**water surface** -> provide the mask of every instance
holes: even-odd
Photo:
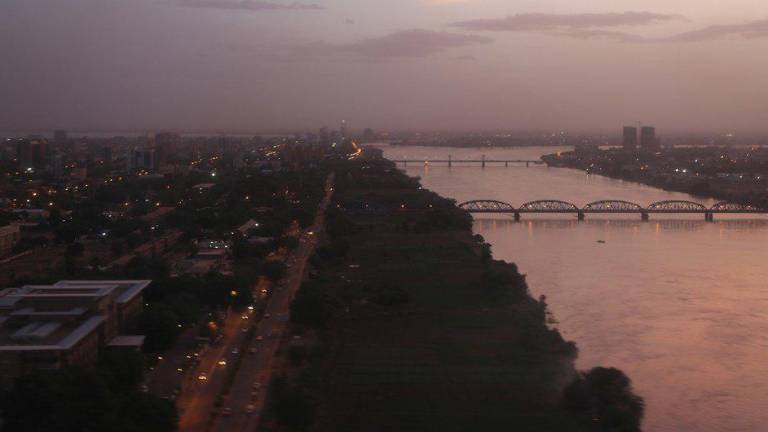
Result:
[[[584,370],[598,365],[619,367],[632,378],[636,391],[645,398],[648,407],[643,430],[654,432],[693,431],[768,431],[768,267],[768,217],[717,216],[714,223],[705,222],[702,215],[651,215],[651,222],[641,222],[639,215],[600,216],[587,214],[587,222],[577,222],[574,215],[537,216],[524,214],[521,223],[515,223],[510,216],[477,216],[474,229],[492,244],[495,258],[516,262],[527,276],[533,296],[545,295],[565,337],[576,342],[581,352],[576,366]],[[711,206],[714,201],[593,175],[574,170],[541,167],[459,166],[408,164],[407,174],[421,177],[424,186],[460,202],[476,199],[496,199],[516,205],[539,199],[560,199],[581,206],[600,199],[621,199],[644,205],[667,199],[687,199]],[[484,153],[488,159],[537,159],[543,154],[566,149],[546,148],[526,148],[502,150],[411,147],[384,147],[385,156],[394,159],[446,159],[449,153],[455,159],[480,159]]]

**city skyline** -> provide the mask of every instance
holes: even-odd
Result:
[[[716,4],[625,1],[619,6],[608,1],[594,0],[576,5],[560,0],[537,3],[484,0],[396,0],[383,9],[368,1],[142,0],[131,2],[10,0],[0,5],[0,25],[6,35],[0,43],[0,53],[10,67],[3,68],[0,89],[7,97],[0,111],[0,129],[251,131],[285,131],[337,124],[342,117],[358,127],[399,130],[529,130],[534,129],[607,130],[642,119],[667,131],[765,132],[765,60],[755,54],[767,48],[768,6],[747,0],[736,1],[726,10]]]

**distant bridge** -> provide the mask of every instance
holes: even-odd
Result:
[[[727,202],[720,202],[710,207],[695,202],[682,200],[669,200],[654,202],[645,207],[632,202],[620,200],[603,200],[590,203],[581,208],[569,202],[558,200],[539,200],[529,202],[517,207],[505,202],[494,200],[475,200],[458,204],[459,207],[471,213],[494,213],[513,214],[516,221],[520,221],[521,214],[526,213],[551,214],[555,213],[570,214],[576,214],[579,221],[584,220],[586,214],[639,214],[642,221],[648,221],[650,214],[703,214],[706,221],[713,222],[715,214],[768,214],[768,209],[764,209],[746,205]]]
[[[427,165],[434,164],[446,164],[450,167],[454,164],[480,164],[484,169],[487,164],[503,164],[507,167],[511,164],[525,164],[526,168],[532,165],[542,165],[545,163],[541,160],[508,159],[486,159],[485,154],[479,159],[453,159],[450,154],[447,159],[404,159],[392,160],[392,162],[406,166],[410,163]]]

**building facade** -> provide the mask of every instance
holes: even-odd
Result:
[[[13,248],[17,245],[21,238],[20,226],[16,225],[8,225],[6,226],[0,227],[0,258],[4,257],[12,253]]]
[[[0,367],[3,372],[0,376],[0,386],[8,386],[16,376],[41,370],[51,370],[71,366],[91,367],[95,365],[101,352],[115,340],[121,340],[135,329],[137,319],[142,310],[144,291],[152,281],[146,280],[96,280],[92,281],[61,281],[52,285],[31,285],[0,291]],[[140,336],[131,340],[144,340]]]
[[[629,151],[635,151],[637,148],[637,128],[629,126],[623,127],[623,132],[622,149]]]

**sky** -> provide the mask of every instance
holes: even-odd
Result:
[[[655,124],[661,131],[768,132],[768,3],[763,0],[333,0],[0,0],[0,130],[173,130],[181,132],[271,132],[314,129],[347,121],[353,129],[400,130],[529,130],[612,131],[625,124]]]

